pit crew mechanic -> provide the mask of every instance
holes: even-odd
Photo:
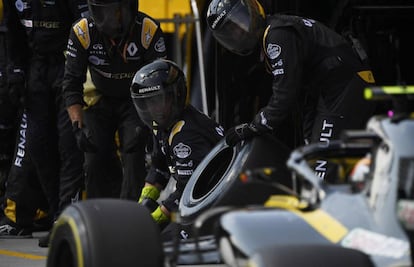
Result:
[[[42,216],[45,228],[50,228],[57,214],[78,197],[83,183],[83,154],[77,149],[75,139],[67,112],[62,102],[62,84],[65,61],[64,51],[66,46],[69,32],[72,23],[88,12],[86,3],[81,0],[71,1],[63,1],[18,0],[14,1],[6,1],[5,10],[7,14],[7,75],[9,84],[22,101],[23,114],[19,120],[18,141],[14,150],[14,157],[7,183],[5,198],[5,217],[0,226],[0,234],[2,238],[17,237],[30,237],[34,224],[39,222]],[[46,217],[44,211],[48,213]]]
[[[82,19],[72,27],[68,43],[66,69],[63,83],[64,97],[71,121],[80,129],[80,143],[85,152],[86,190],[87,198],[102,197],[118,197],[136,200],[139,198],[146,174],[145,163],[145,141],[149,135],[141,130],[144,126],[133,106],[129,91],[130,84],[136,71],[146,63],[158,58],[166,57],[166,50],[163,34],[158,22],[142,12],[138,12],[138,0],[88,0],[90,17]],[[83,85],[85,81],[88,66],[92,81],[96,88],[96,103],[83,110],[85,103],[83,99]],[[119,135],[121,162],[116,153],[115,134],[117,130]],[[135,131],[138,126],[139,137]]]
[[[146,178],[146,183],[143,189],[139,202],[151,209],[154,220],[163,228],[170,220],[171,212],[177,211],[179,200],[188,181],[194,170],[206,155],[223,136],[223,128],[210,118],[186,102],[187,96],[187,88],[184,73],[174,62],[160,58],[142,68],[135,74],[131,87],[131,96],[138,114],[147,126],[152,130],[154,143],[151,168]],[[161,206],[156,202],[160,196],[160,192],[167,184],[171,176],[176,180],[176,189],[162,201]]]
[[[6,34],[7,28],[5,24],[5,16],[3,0],[1,0],[0,3],[0,141],[0,203],[4,197],[6,181],[12,160],[16,134],[18,117],[18,108],[20,107],[19,94],[16,90],[16,88],[7,82],[7,57]],[[0,219],[3,215],[3,209],[0,212]]]
[[[272,95],[267,105],[259,111],[251,123],[239,125],[229,130],[226,140],[230,144],[234,144],[240,141],[265,132],[277,131],[286,115],[295,106],[304,107],[301,113],[304,137],[307,141],[327,143],[336,138],[343,129],[362,129],[374,110],[374,106],[363,99],[363,89],[370,84],[374,83],[373,75],[368,66],[366,56],[363,50],[351,46],[349,42],[340,35],[315,20],[293,16],[278,14],[266,16],[262,6],[255,0],[213,0],[208,7],[207,16],[207,23],[215,38],[221,45],[234,53],[241,55],[247,55],[259,50],[269,72],[273,73]],[[323,178],[326,173],[326,161],[320,160],[315,169],[318,175]]]

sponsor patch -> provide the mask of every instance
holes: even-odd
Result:
[[[315,22],[315,20],[309,19],[304,19],[302,20],[305,25],[305,26],[310,27],[312,27]]]
[[[103,48],[103,45],[99,43],[97,43],[93,45],[93,49],[100,50],[104,49]]]
[[[267,54],[270,59],[276,59],[281,53],[281,47],[279,45],[275,44],[268,44],[266,51]]]
[[[18,11],[21,12],[24,10],[25,5],[22,0],[18,0],[15,2],[15,6]]]
[[[224,136],[224,128],[220,126],[219,127],[215,127],[215,129],[218,134],[218,135],[223,136]]]
[[[190,160],[190,161],[182,163],[178,162],[177,161],[176,166],[187,167],[192,167],[194,166],[193,161],[194,160]]]
[[[284,60],[280,59],[275,63],[271,64],[272,68],[280,67],[283,66],[283,61]]]
[[[182,143],[178,143],[173,149],[173,153],[179,158],[184,159],[182,158],[187,158],[191,153],[192,152],[190,147],[189,146]]]
[[[193,170],[180,170],[180,168],[177,172],[178,176],[179,175],[191,176],[193,172]]]
[[[154,47],[155,51],[162,53],[166,51],[166,47],[165,45],[164,38],[162,37],[160,38],[159,38],[157,42],[156,42]]]
[[[341,245],[345,247],[360,250],[367,254],[372,255],[377,255],[385,257],[400,258],[405,255],[409,255],[409,245],[407,241],[388,236],[375,232],[367,230],[360,228],[355,228],[341,241]]]
[[[284,69],[282,68],[278,69],[276,69],[272,71],[272,74],[275,76],[279,75],[284,74]]]

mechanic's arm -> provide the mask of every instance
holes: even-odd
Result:
[[[182,196],[185,187],[194,171],[203,159],[210,151],[212,147],[209,141],[195,133],[194,134],[186,132],[184,137],[184,133],[179,133],[175,136],[171,145],[172,151],[177,150],[182,151],[179,156],[174,153],[172,156],[175,163],[176,190],[169,195],[162,203],[160,209],[168,219],[171,213],[178,211],[179,202]]]
[[[68,42],[66,57],[65,72],[63,82],[63,99],[70,117],[72,123],[78,122],[78,127],[82,128],[83,124],[82,109],[85,104],[83,100],[83,85],[86,80],[87,64],[87,51],[80,41],[80,39],[86,31],[84,27],[88,27],[85,19],[82,19],[75,24],[71,29]]]
[[[298,95],[298,91],[301,87],[303,63],[301,62],[302,54],[302,50],[299,41],[298,35],[292,30],[287,28],[280,30],[270,32],[264,37],[265,41],[265,60],[268,71],[272,73],[273,77],[272,89],[273,93],[267,105],[259,111],[252,122],[239,125],[229,129],[226,133],[225,139],[228,146],[233,146],[243,140],[247,140],[265,133],[269,133],[273,131],[277,131],[277,127],[285,120],[293,104],[296,100]]]
[[[170,174],[168,168],[165,156],[161,151],[159,147],[158,142],[155,136],[153,134],[153,151],[151,157],[151,167],[145,179],[145,184],[141,192],[138,202],[143,205],[147,207],[151,212],[155,210],[158,206],[158,202],[157,201],[159,197],[161,192],[167,184],[170,178]]]
[[[26,80],[27,76],[25,73],[28,63],[29,58],[30,58],[26,31],[24,26],[21,23],[19,18],[13,1],[3,1],[5,6],[3,11],[4,11],[3,21],[5,30],[5,39],[6,39],[4,48],[7,53],[5,53],[6,57],[4,60],[6,65],[4,70],[7,74],[3,77],[7,77],[7,92],[10,100],[16,105],[18,105],[22,103],[24,99],[26,88]]]
[[[268,70],[272,73],[273,77],[272,89],[273,93],[267,105],[259,111],[252,123],[259,132],[263,132],[277,130],[277,128],[287,116],[299,96],[299,91],[302,86],[304,64],[303,59],[303,45],[299,36],[293,29],[286,28],[267,33],[269,34],[265,37],[265,59]]]

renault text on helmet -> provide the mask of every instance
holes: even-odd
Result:
[[[213,0],[210,4],[207,11],[207,23],[210,29],[217,40],[222,46],[235,53],[241,55],[246,55],[250,54],[258,47],[264,31],[265,25],[265,15],[262,6],[255,0]]]
[[[141,68],[134,76],[130,90],[132,99],[135,107],[140,117],[148,127],[159,130],[170,128],[178,119],[186,104],[187,89],[184,74],[180,68],[173,62],[165,59],[158,59]]]

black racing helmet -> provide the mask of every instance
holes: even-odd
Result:
[[[186,104],[187,88],[184,73],[174,62],[164,59],[157,59],[138,70],[134,77],[130,88],[132,100],[137,111],[140,117],[146,125],[153,129],[160,130],[170,129],[178,120]]]
[[[98,30],[109,38],[116,39],[124,37],[129,31],[130,27],[133,22],[135,17],[138,10],[138,0],[88,0],[89,11],[91,16],[95,22],[95,24]]]
[[[265,15],[263,7],[255,0],[212,0],[207,11],[207,23],[214,36],[221,45],[233,52],[240,55],[247,55],[252,53],[256,48],[260,42],[265,28]]]

